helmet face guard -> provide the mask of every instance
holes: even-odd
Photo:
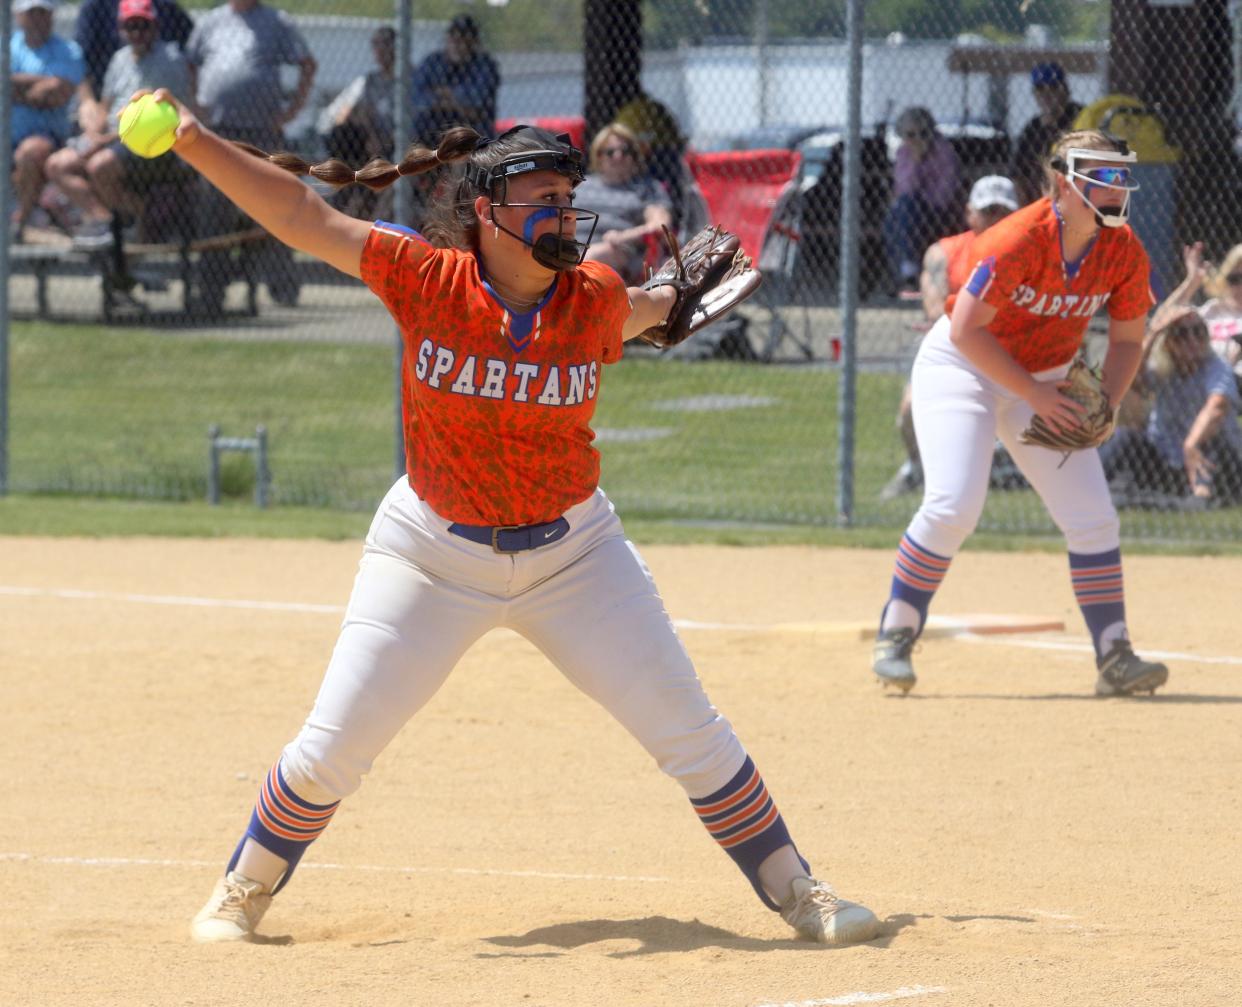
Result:
[[[1132,192],[1141,188],[1134,179],[1130,166],[1137,163],[1137,153],[1108,152],[1085,148],[1069,148],[1064,157],[1052,160],[1052,167],[1066,176],[1075,192],[1093,210],[1098,224],[1109,227],[1120,227],[1127,223]],[[1098,207],[1091,202],[1090,195],[1094,188],[1122,192],[1126,195],[1120,206]],[[1082,188],[1073,183],[1077,179],[1085,183]],[[1086,167],[1083,162],[1095,163],[1095,167]]]
[[[598,214],[568,206],[552,206],[542,203],[515,203],[508,200],[508,180],[515,176],[537,171],[552,171],[570,179],[575,188],[584,178],[583,156],[570,142],[569,134],[553,134],[537,127],[517,126],[501,135],[500,139],[524,133],[542,144],[544,148],[517,152],[486,168],[467,163],[464,176],[477,190],[490,198],[494,206],[535,209],[525,221],[521,235],[511,230],[492,218],[493,225],[530,247],[535,261],[549,269],[560,271],[572,270],[582,263],[598,222]],[[584,242],[564,237],[567,216],[572,216],[574,232],[579,221],[590,220],[590,229]],[[538,222],[556,217],[556,229],[535,239],[532,234]]]

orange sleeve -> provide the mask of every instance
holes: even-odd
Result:
[[[599,322],[598,331],[602,349],[602,360],[606,365],[621,360],[623,349],[623,327],[632,309],[625,283],[615,270],[599,262],[589,261],[581,264],[578,268],[584,275],[584,291],[589,291],[593,299],[598,302],[598,308],[594,313]]]
[[[419,232],[402,226],[378,220],[372,227],[363,249],[360,264],[360,274],[363,281],[384,303],[395,318],[401,318],[408,311],[416,274],[415,267],[429,255],[439,253]]]
[[[1002,221],[977,238],[971,250],[971,255],[975,262],[968,278],[962,288],[998,310],[1009,304],[1016,288],[1034,272],[1039,258],[1046,254],[1045,250],[1035,247],[1037,243],[1031,240],[1026,233],[1004,226],[1007,221]]]
[[[1131,233],[1128,250],[1127,263],[1122,272],[1122,276],[1108,303],[1108,313],[1110,317],[1119,321],[1128,321],[1145,316],[1155,304],[1156,300],[1150,286],[1150,266],[1148,256],[1140,241]]]

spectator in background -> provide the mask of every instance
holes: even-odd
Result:
[[[1207,324],[1192,306],[1181,304],[1165,305],[1156,313],[1144,342],[1142,362],[1135,385],[1153,400],[1145,428],[1121,427],[1099,449],[1101,461],[1115,494],[1126,489],[1150,490],[1195,498],[1220,505],[1242,503],[1242,434],[1236,418],[1242,401],[1231,369],[1212,351]]]
[[[13,181],[18,208],[9,223],[9,240],[22,242],[26,224],[46,182],[45,169],[48,157],[67,140],[70,130],[68,106],[84,72],[82,56],[77,44],[55,34],[52,29],[56,0],[15,0],[12,8],[17,26],[10,39],[10,88],[11,100],[10,133],[13,161]]]
[[[325,139],[328,155],[357,167],[375,157],[392,158],[396,93],[395,62],[396,33],[392,27],[382,26],[372,34],[371,45],[375,67],[365,74],[354,78],[324,110],[319,121],[319,130]]]
[[[89,98],[99,101],[106,72],[114,54],[131,40],[123,38],[118,25],[116,0],[83,0],[78,10],[75,31],[75,38],[85,61],[85,83],[90,89]],[[183,52],[195,24],[188,15],[174,0],[154,0],[154,10],[159,33],[157,41],[174,43]]]
[[[1213,351],[1230,367],[1242,391],[1242,243],[1229,249],[1219,269],[1213,270],[1203,261],[1203,243],[1198,242],[1183,248],[1186,277],[1164,302],[1164,306],[1192,305],[1202,289],[1206,290],[1211,297],[1197,309],[1207,326]]]
[[[396,90],[395,61],[396,33],[392,27],[382,26],[373,33],[370,43],[376,67],[351,81],[321,113],[317,126],[324,139],[328,157],[340,160],[356,169],[378,156],[390,161],[393,157]],[[379,202],[380,194],[361,186],[348,186],[335,194],[331,202],[343,211],[359,218],[370,217]]]
[[[648,236],[660,234],[662,227],[672,227],[671,202],[663,187],[648,174],[638,138],[626,127],[613,123],[601,129],[591,143],[589,153],[589,174],[574,192],[574,201],[598,213],[598,220],[585,259],[609,264],[629,285],[641,283]],[[576,240],[586,243],[590,229],[589,222],[583,222]]]
[[[427,56],[416,69],[413,81],[413,99],[415,111],[412,130],[414,138],[433,147],[446,129],[458,125],[470,126],[482,136],[492,136],[495,131],[496,94],[499,84],[499,71],[495,60],[481,48],[478,24],[469,14],[458,14],[451,19],[445,37],[444,48]]]
[[[618,109],[613,122],[629,129],[637,138],[648,165],[649,174],[663,185],[669,196],[672,206],[675,231],[681,224],[683,209],[683,190],[686,168],[683,160],[687,144],[676,119],[666,106],[640,90],[638,95]]]
[[[925,317],[933,323],[943,315],[947,298],[964,285],[977,261],[972,252],[976,237],[1020,207],[1014,183],[1004,176],[992,175],[980,178],[971,189],[965,212],[967,230],[934,242],[924,255],[920,286]],[[923,481],[919,449],[913,425],[911,387],[907,380],[902,396],[897,417],[897,426],[907,452],[907,458],[880,494],[882,501],[921,489]]]
[[[203,121],[222,136],[266,150],[284,149],[283,127],[299,114],[310,92],[317,66],[306,41],[288,14],[255,0],[232,0],[203,14],[187,43],[187,57],[197,76],[197,102]],[[273,300],[288,307],[296,303],[300,291],[288,245],[271,240],[260,245],[258,267]],[[201,307],[211,314],[219,311],[232,271],[227,250],[204,254],[200,282]],[[250,226],[248,219],[239,217],[230,202],[213,191],[208,208],[210,226],[218,232]],[[284,64],[298,67],[298,81],[291,99],[283,91],[280,72]]]
[[[1033,95],[1041,111],[1030,119],[1020,132],[1011,159],[1009,174],[1016,184],[1023,206],[1042,197],[1045,181],[1045,162],[1057,138],[1070,129],[1082,109],[1081,105],[1071,100],[1064,70],[1058,62],[1045,62],[1034,65],[1030,73]]]
[[[120,0],[115,15],[129,44],[114,53],[102,81],[99,101],[83,96],[84,107],[78,112],[84,131],[48,159],[47,174],[81,212],[84,220],[74,239],[79,246],[110,243],[112,211],[120,211],[133,220],[141,219],[144,197],[151,184],[180,174],[179,161],[170,153],[150,160],[134,155],[119,142],[117,132],[119,116],[136,90],[166,87],[175,94],[189,94],[190,80],[188,64],[176,45],[159,41],[157,12],[153,0]]]
[[[901,142],[895,158],[893,196],[883,227],[892,275],[902,293],[917,294],[922,257],[930,243],[955,229],[955,213],[960,211],[961,164],[953,147],[938,131],[931,113],[923,107],[911,107],[903,111],[895,124]]]

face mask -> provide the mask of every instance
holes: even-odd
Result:
[[[1127,224],[1131,194],[1139,188],[1128,165],[1137,164],[1137,155],[1133,153],[1122,154],[1082,148],[1068,148],[1064,159],[1057,159],[1052,166],[1062,171],[1070,181],[1072,190],[1091,208],[1099,225],[1116,228]],[[1125,192],[1124,200],[1117,206],[1098,207],[1089,200],[1094,188]],[[1077,179],[1085,183],[1081,188],[1073,183]],[[1118,162],[1101,165],[1099,161]]]

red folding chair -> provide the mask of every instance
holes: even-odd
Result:
[[[795,304],[797,297],[794,275],[801,232],[801,155],[794,150],[772,149],[687,154],[686,160],[709,210],[711,221],[738,235],[743,251],[751,257],[765,278],[756,299],[769,315],[768,334],[759,358],[771,361],[785,338],[792,340],[806,358],[812,360],[809,317],[805,304]],[[791,325],[792,312],[801,312],[801,324]]]

